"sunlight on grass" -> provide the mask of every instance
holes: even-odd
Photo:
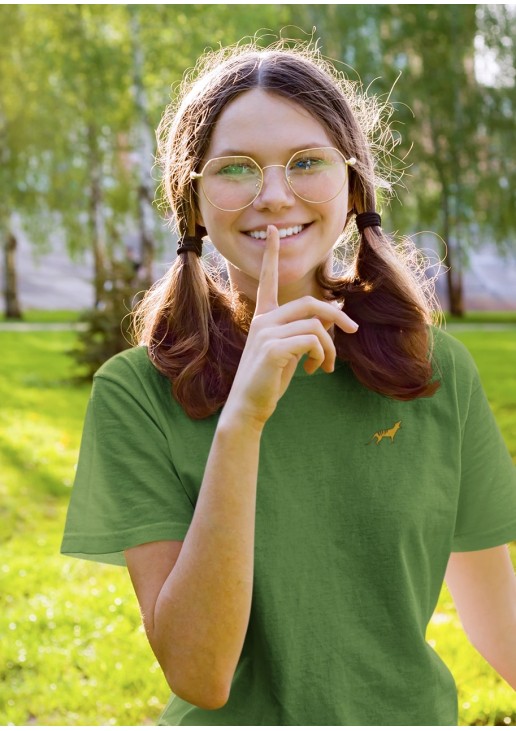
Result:
[[[70,384],[71,360],[64,354],[72,347],[75,336],[71,333],[0,333],[0,401],[2,405],[0,496],[0,541],[0,721],[17,725],[131,725],[154,724],[170,693],[144,635],[134,593],[126,570],[67,559],[59,554],[67,501],[70,493],[89,388]]]
[[[18,726],[36,721],[38,725],[136,725],[154,723],[168,695],[166,684],[144,636],[132,589],[126,573],[120,569],[91,565],[58,556],[60,531],[40,535],[33,545],[30,564],[17,550],[17,541],[13,541],[13,551],[1,556],[0,581],[8,585],[8,592],[2,591],[4,607],[0,619],[0,633],[6,640],[2,653],[8,681],[0,692],[0,714]]]
[[[71,487],[89,389],[70,384],[71,360],[64,354],[73,346],[74,333],[0,333],[0,402],[2,406],[2,425],[0,433],[0,632],[0,722],[19,725],[134,725],[154,724],[169,696],[168,687],[147,643],[130,580],[124,569],[70,559],[59,554],[67,502]],[[449,666],[457,682],[461,725],[516,725],[516,702],[513,690],[497,676],[466,640],[447,590],[444,586],[426,637]],[[516,336],[509,332],[485,333],[456,333],[474,354],[489,398],[516,462]]]

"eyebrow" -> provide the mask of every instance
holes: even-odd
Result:
[[[313,142],[311,143],[307,143],[302,146],[296,146],[286,150],[286,156],[290,157],[298,151],[326,147],[333,147],[333,145],[325,144],[321,142]],[[254,154],[240,150],[231,148],[226,148],[212,157],[236,157],[245,156],[254,158]]]

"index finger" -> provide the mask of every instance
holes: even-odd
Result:
[[[267,237],[263,256],[257,295],[255,315],[262,314],[278,308],[278,276],[279,254],[280,245],[279,232],[275,226],[269,225],[267,228]]]

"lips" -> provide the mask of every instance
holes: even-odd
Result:
[[[280,239],[288,238],[289,237],[300,233],[311,224],[296,224],[294,225],[281,227],[277,226]],[[246,231],[245,234],[255,239],[261,239],[265,240],[267,236],[266,229],[257,229],[255,230]]]

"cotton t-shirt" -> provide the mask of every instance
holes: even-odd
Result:
[[[434,367],[442,385],[432,397],[403,402],[377,394],[359,383],[346,363],[338,361],[334,373],[305,374],[302,359],[289,386],[262,431],[257,488],[254,585],[249,626],[227,704],[218,710],[202,710],[173,695],[158,724],[163,725],[457,725],[457,695],[454,679],[424,636],[439,595],[451,551],[480,550],[516,539],[516,471],[490,409],[471,355],[457,339],[435,328]],[[124,565],[123,549],[151,541],[185,539],[194,510],[220,411],[202,421],[189,418],[172,396],[170,382],[153,367],[143,346],[116,355],[97,372],[89,405],[62,549],[66,555]]]

